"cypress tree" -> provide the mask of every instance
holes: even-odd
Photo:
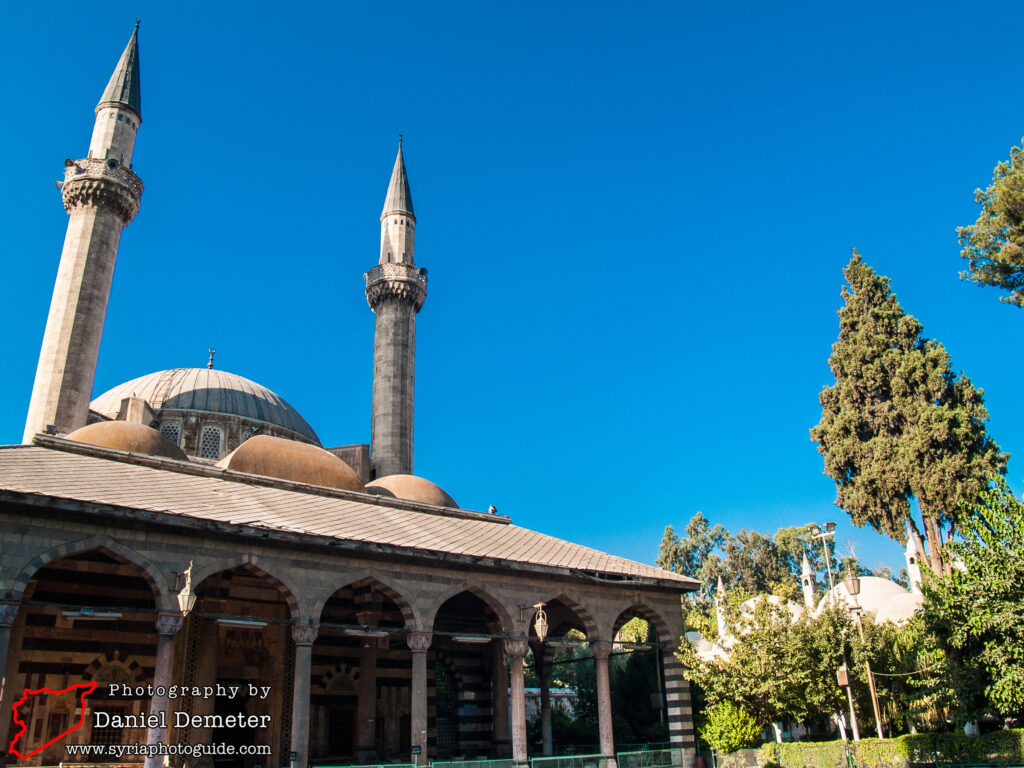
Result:
[[[949,355],[940,343],[923,337],[921,323],[904,312],[892,290],[890,279],[876,274],[855,251],[844,273],[849,286],[842,289],[844,305],[839,312],[840,334],[828,362],[837,382],[821,391],[822,419],[810,432],[825,460],[825,473],[836,482],[838,504],[859,527],[866,524],[901,542],[908,524],[921,550],[923,529],[930,566],[937,573],[945,569],[941,552],[943,534],[955,529],[961,500],[974,499],[994,475],[1005,473],[1007,457],[986,433],[987,412],[983,404],[983,392],[951,368]],[[911,517],[911,502],[915,497],[921,510],[921,528]]]

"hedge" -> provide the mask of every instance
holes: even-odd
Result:
[[[893,739],[866,739],[849,743],[856,768],[909,768],[914,766],[953,765],[1024,766],[1024,729],[992,732],[979,736],[968,736],[961,732],[906,735]],[[718,757],[718,768],[738,768],[755,765],[759,768],[848,768],[845,743],[841,741],[824,742],[800,742],[768,743],[755,750],[747,750]]]

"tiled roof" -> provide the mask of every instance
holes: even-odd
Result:
[[[130,455],[122,452],[78,445],[55,439],[36,438],[55,447],[25,446],[0,447],[0,492],[57,498],[149,512],[391,547],[425,555],[436,553],[495,563],[510,562],[616,580],[651,580],[689,590],[697,587],[695,580],[643,564],[617,557],[510,524],[507,518],[484,515],[296,484],[276,483],[216,468]]]

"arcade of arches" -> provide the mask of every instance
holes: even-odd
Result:
[[[74,744],[230,745],[251,755],[208,761],[170,756],[171,766],[306,766],[488,757],[528,758],[523,659],[531,648],[541,686],[542,745],[528,745],[535,752],[551,752],[550,699],[551,640],[574,630],[585,634],[596,673],[601,752],[614,756],[608,662],[621,625],[635,615],[647,620],[655,632],[662,670],[664,715],[672,742],[693,758],[693,733],[688,686],[674,652],[682,632],[679,600],[690,584],[661,577],[655,569],[593,552],[595,569],[552,567],[524,549],[519,559],[468,560],[434,549],[352,543],[257,525],[236,525],[179,514],[162,514],[5,490],[0,459],[0,661],[4,672],[0,711],[8,714],[25,689],[61,691],[82,683],[98,682],[83,712],[72,694],[29,700],[17,710],[27,726],[17,748],[23,755],[57,739],[18,765],[52,765],[77,761],[65,751]],[[393,500],[363,501],[358,502],[381,515],[436,522],[438,513]],[[512,537],[536,536],[537,546],[576,547],[501,522],[483,521]],[[548,645],[537,638],[533,605],[543,603],[549,628]],[[268,727],[232,727],[228,716],[241,714]],[[8,718],[0,720],[0,743],[7,745],[15,733]],[[476,522],[478,513],[458,512],[450,527]],[[277,488],[237,484],[254,498]],[[164,757],[146,758],[146,768],[163,765]],[[60,737],[85,713],[85,725]],[[327,501],[356,507],[338,493]],[[79,757],[77,762],[104,762],[113,758]],[[158,723],[143,716],[166,713]],[[117,763],[144,761],[129,755]]]

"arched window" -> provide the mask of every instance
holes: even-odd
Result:
[[[176,445],[180,445],[181,428],[179,422],[163,422],[160,428],[160,433],[166,438]]]
[[[243,443],[252,437],[253,435],[252,431],[248,430],[242,431],[241,439],[240,443]]]
[[[220,457],[223,434],[220,428],[211,425],[207,425],[202,428],[200,435],[199,448],[199,455],[201,458],[214,459],[219,459]]]

